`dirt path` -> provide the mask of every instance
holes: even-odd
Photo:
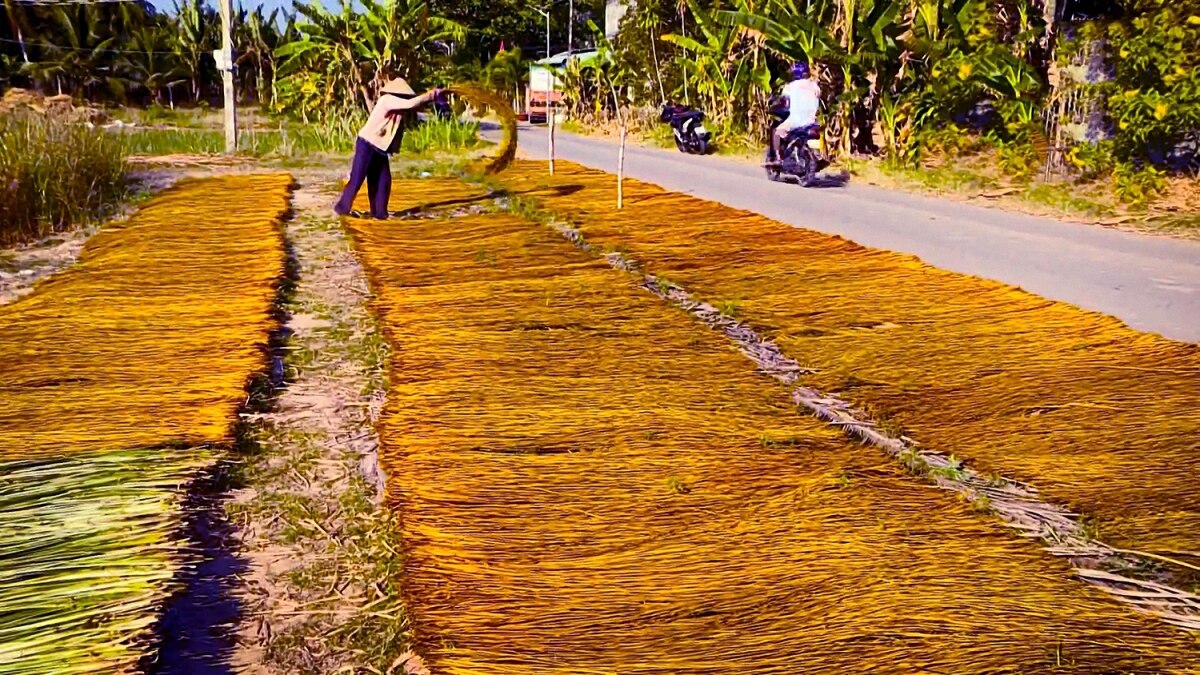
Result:
[[[251,435],[259,449],[244,468],[245,487],[236,492],[229,507],[248,563],[243,597],[246,609],[233,662],[243,673],[356,672],[365,665],[386,672],[402,653],[404,621],[398,598],[399,565],[390,516],[375,506],[382,482],[376,463],[377,438],[373,426],[384,398],[386,346],[364,304],[369,291],[345,233],[329,211],[335,176],[318,173],[298,177],[294,219],[286,231],[294,249],[298,278],[290,303],[285,364],[288,383],[273,411],[256,420]]]
[[[204,526],[199,543],[210,550],[209,559],[197,569],[204,577],[190,585],[203,593],[229,585],[232,597],[223,609],[198,600],[184,604],[206,608],[170,625],[159,673],[389,673],[420,666],[404,653],[406,623],[399,602],[399,557],[391,518],[377,503],[382,483],[376,462],[377,437],[372,426],[384,399],[386,346],[364,304],[369,291],[345,234],[329,209],[337,174],[314,172],[297,176],[293,217],[285,229],[294,257],[294,284],[283,306],[288,315],[281,351],[284,385],[266,413],[245,415],[243,460],[228,467],[226,479],[213,486],[221,516]]]

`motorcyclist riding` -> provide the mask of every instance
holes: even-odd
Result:
[[[796,62],[791,69],[792,81],[784,86],[781,95],[785,100],[790,115],[774,130],[772,138],[772,145],[775,158],[781,157],[781,144],[791,131],[816,124],[820,103],[820,88],[816,81],[812,79],[808,62]]]

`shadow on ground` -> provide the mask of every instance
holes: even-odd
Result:
[[[286,383],[283,359],[288,317],[284,309],[293,293],[299,276],[298,262],[290,243],[285,241],[285,270],[277,290],[274,317],[278,326],[270,335],[267,348],[267,368],[249,383],[247,402],[239,412],[239,421],[235,434],[237,445],[227,458],[188,486],[183,505],[183,539],[178,546],[190,552],[193,563],[182,568],[175,580],[177,591],[164,608],[156,630],[157,648],[142,670],[149,675],[233,675],[239,671],[232,662],[238,639],[237,631],[245,609],[239,593],[249,565],[241,555],[237,526],[228,518],[226,507],[234,490],[244,487],[239,471],[245,456],[259,452],[244,414],[260,414],[269,411]]]

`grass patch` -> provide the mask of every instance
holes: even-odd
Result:
[[[963,462],[955,456],[951,455],[946,466],[942,467],[938,467],[930,469],[929,474],[935,477],[942,477],[957,482],[961,482],[965,480],[967,476],[967,472],[963,466]]]
[[[934,191],[951,193],[984,191],[998,187],[998,183],[993,179],[966,168],[948,165],[931,166],[912,169],[898,168],[886,165],[881,165],[885,174],[911,180],[923,187]]]
[[[1066,183],[1041,183],[1030,185],[1021,196],[1027,201],[1047,206],[1055,210],[1067,213],[1072,213],[1095,217],[1104,217],[1113,214],[1112,208],[1087,197],[1081,196],[1077,187]]]
[[[475,122],[452,119],[446,120],[430,119],[421,123],[417,127],[406,132],[401,145],[401,151],[408,154],[422,155],[440,152],[468,150],[478,147],[480,143],[478,136],[479,124]]]
[[[99,219],[110,214],[127,195],[126,166],[126,149],[118,140],[101,131],[43,116],[13,114],[0,117],[0,245],[8,245],[36,239]]]
[[[271,157],[294,158],[316,153],[336,153],[347,154],[353,150],[355,133],[346,134],[343,130],[313,125],[284,126],[271,130],[248,129],[239,132],[239,153],[256,157]],[[225,144],[223,131],[210,129],[168,129],[142,128],[113,133],[122,135],[125,147],[130,154],[157,156],[175,154],[190,154],[207,155],[223,153]]]
[[[716,306],[717,310],[723,315],[729,318],[734,319],[738,318],[741,308],[741,302],[736,299],[726,299],[718,301]]]
[[[128,131],[115,132],[130,154],[141,155],[194,154],[216,154],[224,151],[224,137],[222,132],[214,130],[194,129],[161,129],[146,128]]]
[[[223,110],[206,107],[169,108],[160,104],[153,104],[145,108],[123,107],[115,108],[108,111],[111,117],[125,123],[142,126],[159,125],[200,129],[221,124]]]

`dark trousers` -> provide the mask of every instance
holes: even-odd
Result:
[[[340,198],[334,207],[336,212],[344,215],[352,210],[354,201],[365,179],[367,183],[372,217],[378,219],[385,219],[389,216],[388,205],[391,188],[390,162],[387,154],[375,147],[365,140],[358,138],[356,142],[349,180]]]

